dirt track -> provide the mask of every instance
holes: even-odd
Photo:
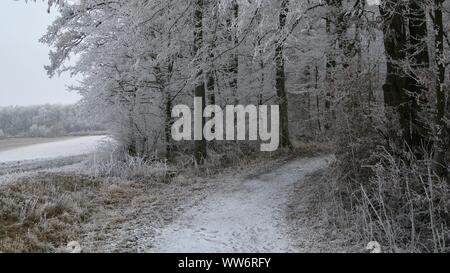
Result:
[[[248,178],[224,180],[221,187],[200,203],[187,210],[179,219],[162,230],[154,243],[154,247],[147,251],[154,252],[301,252],[305,250],[295,248],[289,235],[289,230],[286,215],[289,194],[296,183],[301,183],[306,175],[325,167],[328,161],[328,156],[314,158],[294,160],[274,170]]]

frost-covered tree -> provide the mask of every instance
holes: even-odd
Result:
[[[21,137],[29,136],[44,137],[62,136],[63,135],[105,131],[107,129],[101,126],[101,120],[96,117],[85,108],[79,105],[42,105],[38,106],[34,106],[0,107],[0,129],[5,134],[2,136]]]

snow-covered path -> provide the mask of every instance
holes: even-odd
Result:
[[[99,144],[110,139],[106,136],[87,136],[85,137],[77,137],[72,139],[53,142],[31,145],[0,152],[0,163],[35,160],[53,159],[61,157],[69,157],[93,153]]]
[[[269,252],[296,252],[301,250],[294,248],[290,242],[285,215],[289,193],[295,183],[301,183],[306,175],[327,166],[328,156],[314,158],[294,160],[276,169],[254,177],[224,181],[224,186],[197,205],[189,209],[177,220],[162,231],[149,251],[156,252],[256,252],[262,253]]]

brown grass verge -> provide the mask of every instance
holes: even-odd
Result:
[[[160,189],[164,187],[164,183],[160,181],[147,182],[139,181],[122,181],[111,179],[103,179],[71,174],[42,174],[29,178],[23,178],[11,184],[5,185],[0,188],[0,252],[59,252],[64,250],[64,246],[71,240],[83,241],[83,237],[93,229],[107,222],[110,223],[119,221],[125,216],[118,213],[138,200],[147,202],[151,202]]]
[[[288,203],[287,218],[290,228],[291,237],[296,247],[306,253],[334,253],[359,252],[363,250],[364,246],[359,244],[353,240],[351,236],[347,236],[348,232],[343,232],[333,223],[332,216],[334,210],[333,205],[332,195],[329,190],[330,186],[326,174],[326,170],[320,170],[306,176],[304,180],[296,184],[290,195]]]

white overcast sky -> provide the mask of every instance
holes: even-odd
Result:
[[[33,105],[50,103],[53,104],[68,104],[77,102],[80,98],[78,94],[67,91],[67,86],[76,83],[76,80],[64,74],[59,77],[57,74],[54,78],[49,79],[43,67],[49,63],[48,56],[48,47],[38,42],[40,38],[46,31],[47,27],[58,14],[55,10],[50,14],[47,13],[47,4],[39,0],[38,3],[31,3],[25,4],[24,0],[19,1],[9,0],[0,0],[0,106],[17,105]]]

